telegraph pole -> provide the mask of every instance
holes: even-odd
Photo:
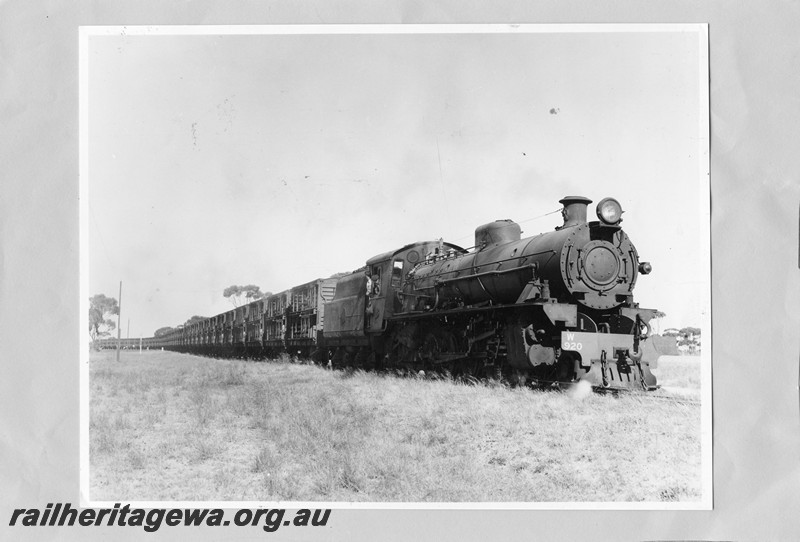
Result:
[[[119,362],[120,360],[121,335],[121,328],[120,324],[121,316],[121,310],[122,288],[122,281],[120,281],[119,295],[118,312],[118,325],[117,323],[118,331],[118,339],[117,346],[116,361]]]

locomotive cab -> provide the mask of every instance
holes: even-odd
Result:
[[[336,346],[340,344],[367,345],[370,337],[380,336],[386,329],[388,319],[404,310],[404,300],[419,301],[430,304],[433,297],[422,294],[405,296],[403,289],[408,273],[420,262],[433,261],[455,254],[464,254],[465,250],[455,245],[438,241],[429,241],[410,244],[399,249],[375,256],[366,262],[366,266],[340,278],[337,284],[334,298],[325,304],[324,336],[329,345]]]
[[[432,306],[435,296],[424,292],[410,293],[404,288],[407,276],[419,263],[438,261],[459,254],[467,253],[462,247],[440,241],[415,242],[399,249],[376,256],[367,261],[367,270],[372,284],[367,303],[367,321],[366,328],[369,333],[382,333],[386,328],[388,319],[397,314],[404,312],[409,308],[419,306]]]

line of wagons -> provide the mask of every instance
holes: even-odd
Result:
[[[274,356],[281,352],[308,358],[315,350],[323,330],[325,304],[333,299],[338,278],[318,279],[269,296],[201,321],[177,328],[159,337],[121,339],[121,349],[165,349],[205,355],[254,359]],[[108,349],[117,347],[117,339],[105,339],[99,342],[99,348]]]

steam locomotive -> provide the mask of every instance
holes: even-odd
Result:
[[[480,226],[475,231],[475,246],[468,250],[442,240],[413,243],[371,258],[363,268],[336,278],[319,279],[179,329],[163,337],[145,339],[146,346],[200,354],[260,357],[286,351],[339,367],[441,371],[478,378],[505,378],[513,382],[558,385],[586,381],[598,388],[651,390],[657,387],[653,369],[659,356],[648,338],[655,310],[639,308],[632,295],[639,274],[646,275],[652,270],[650,263],[640,261],[635,247],[620,226],[623,211],[617,199],[605,198],[596,206],[597,221],[587,222],[588,197],[571,196],[561,199],[563,224],[550,232],[522,239],[520,225],[510,220],[500,220]]]

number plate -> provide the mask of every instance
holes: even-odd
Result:
[[[576,332],[565,331],[561,333],[561,346],[562,350],[580,352],[585,359],[587,355],[592,358],[598,358],[602,350],[606,350],[608,358],[612,356],[615,350],[629,350],[633,348],[633,335],[598,333]]]

